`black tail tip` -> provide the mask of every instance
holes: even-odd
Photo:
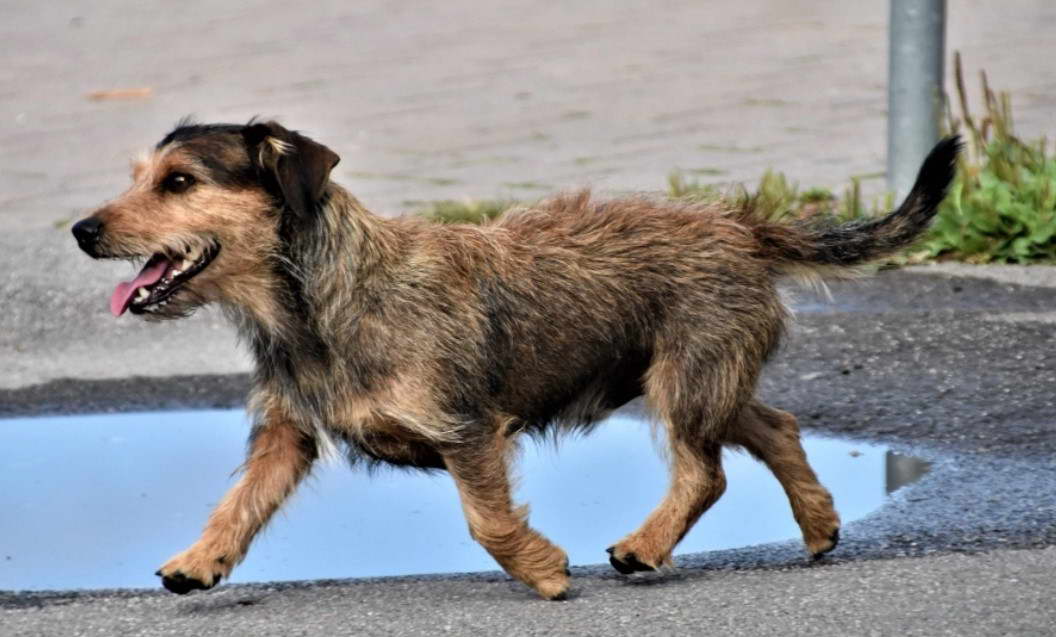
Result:
[[[935,206],[943,199],[956,174],[958,156],[963,148],[963,142],[959,135],[954,134],[941,139],[928,154],[921,167],[913,189],[916,193],[925,194],[936,199]]]
[[[955,168],[956,164],[956,160],[963,148],[963,142],[960,134],[954,134],[943,138],[935,145],[924,162],[924,166],[934,163],[938,166],[945,166],[951,168]]]

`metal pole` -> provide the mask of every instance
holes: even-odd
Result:
[[[939,137],[940,124],[943,113],[943,82],[946,0],[891,0],[889,32],[888,133],[887,177],[888,187],[900,199],[907,194],[912,185],[921,162]]]

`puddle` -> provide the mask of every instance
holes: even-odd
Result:
[[[29,590],[158,586],[153,573],[164,560],[194,541],[213,505],[233,482],[231,472],[242,460],[248,425],[241,410],[223,410],[29,418],[0,421],[0,588]],[[469,538],[454,486],[448,476],[384,470],[372,476],[336,463],[321,465],[256,541],[244,563],[234,573],[232,582],[310,579],[494,570],[495,562]],[[566,439],[558,451],[547,445],[526,444],[520,464],[519,501],[532,504],[531,523],[568,551],[573,565],[605,562],[605,548],[639,525],[666,490],[667,470],[655,450],[647,424],[626,416],[614,416],[591,437]],[[746,454],[727,451],[723,459],[729,485],[726,493],[679,545],[678,553],[721,549],[800,537],[784,493],[769,471]],[[892,454],[885,447],[806,436],[805,445],[812,464],[832,494],[845,524],[881,506],[887,493],[917,478],[928,467],[918,459]]]

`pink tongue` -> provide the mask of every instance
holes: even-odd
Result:
[[[159,281],[169,266],[168,260],[163,257],[155,256],[148,261],[134,280],[118,284],[110,300],[110,310],[115,317],[122,315],[127,309],[135,293],[142,287],[151,285]]]

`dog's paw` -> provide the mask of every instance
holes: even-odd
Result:
[[[566,555],[558,549],[550,568],[537,570],[524,580],[544,599],[552,601],[565,601],[568,597],[571,572],[569,566],[569,561]]]
[[[564,552],[556,547],[552,547],[552,551],[548,556],[547,563],[535,562],[533,570],[519,569],[509,569],[507,565],[503,565],[509,574],[520,580],[536,591],[538,595],[544,599],[554,601],[565,601],[568,597],[571,572],[568,559]]]
[[[570,563],[566,556],[563,563],[563,580],[560,575],[556,575],[543,582],[538,583],[535,587],[537,591],[543,598],[552,601],[568,601],[571,574]]]
[[[230,571],[230,566],[223,557],[217,558],[204,557],[192,550],[188,550],[172,558],[154,573],[161,578],[164,588],[176,594],[186,594],[194,590],[208,590],[217,585]]]
[[[568,597],[570,582],[569,576],[563,573],[561,573],[533,583],[533,587],[542,598],[551,601],[566,601]]]
[[[169,591],[181,595],[186,594],[194,590],[207,590],[215,586],[222,577],[219,573],[214,574],[212,578],[207,582],[195,577],[189,577],[180,571],[176,571],[170,574],[165,574],[159,569],[155,574],[161,577],[163,587]]]
[[[815,559],[817,559],[836,548],[839,541],[839,535],[841,523],[838,515],[828,502],[823,502],[823,505],[810,509],[810,515],[797,518],[803,533],[803,538],[807,553]]]
[[[836,548],[839,542],[840,536],[840,531],[837,527],[831,533],[827,539],[823,542],[816,543],[808,548],[814,560],[819,560],[826,554],[830,552]]]
[[[609,561],[613,568],[622,574],[627,575],[637,572],[649,571],[653,571],[657,570],[657,566],[648,564],[640,560],[634,552],[618,552],[616,546],[612,546],[606,549],[609,554]]]

